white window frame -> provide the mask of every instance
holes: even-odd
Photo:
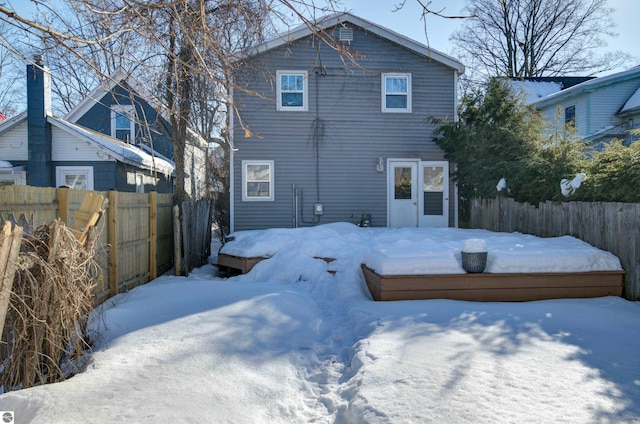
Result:
[[[381,83],[381,105],[383,113],[412,113],[412,78],[410,73],[383,73]],[[387,78],[406,78],[407,82],[407,108],[387,108],[386,98],[388,94],[392,94],[396,95],[399,93],[387,93],[386,88],[386,82]]]
[[[274,160],[242,160],[242,201],[275,201],[275,195]],[[247,181],[247,168],[251,165],[267,165],[269,168],[269,183],[270,191],[269,196],[248,196],[247,183],[251,181]]]
[[[136,193],[145,193],[145,184],[144,182],[145,178],[144,174],[139,173],[135,173],[136,191]]]
[[[278,70],[276,73],[276,103],[277,111],[308,111],[308,75],[307,71],[293,70]],[[297,76],[302,76],[303,80],[303,88],[302,92],[303,102],[303,106],[287,106],[282,104],[282,96],[281,77],[286,75]]]
[[[116,115],[128,115],[130,122],[129,134],[130,134],[128,142],[130,143],[134,142],[135,138],[135,107],[132,105],[112,105],[111,110],[111,136],[116,139],[116,131],[119,129],[125,129],[123,128],[116,128]]]
[[[12,172],[0,172],[0,181],[10,181],[14,185],[26,185],[26,171],[14,171]]]
[[[86,190],[94,190],[94,170],[92,166],[56,166],[56,187],[66,186],[66,181],[65,176],[70,175],[86,175]]]

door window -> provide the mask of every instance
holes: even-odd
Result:
[[[395,167],[395,194],[394,198],[397,200],[410,199],[412,198],[412,167]]]

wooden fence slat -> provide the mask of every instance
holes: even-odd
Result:
[[[109,191],[108,196],[108,220],[109,224],[108,235],[109,252],[108,250],[109,264],[109,286],[110,296],[115,296],[118,292],[118,256],[117,247],[118,243],[117,234],[117,225],[119,224],[117,221],[118,193],[114,191]]]
[[[68,227],[88,228],[87,219],[95,218],[94,213],[86,214],[86,208],[93,209],[97,208],[101,197],[107,197],[111,202],[104,218],[98,222],[96,237],[97,249],[96,259],[103,273],[94,291],[96,302],[99,303],[116,294],[123,288],[145,283],[173,267],[173,196],[169,193],[133,193],[85,191],[62,188],[46,188],[14,185],[0,187],[0,224],[5,221],[16,223],[24,228],[24,233],[29,233],[38,226],[49,223],[60,217]],[[90,201],[84,202],[87,194]]]
[[[6,221],[0,235],[0,340],[2,340],[3,329],[9,305],[11,291],[12,291],[16,267],[15,262],[18,257],[22,240],[23,228],[19,226],[14,226],[13,230],[11,229],[12,225],[9,221]]]

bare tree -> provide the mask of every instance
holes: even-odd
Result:
[[[24,78],[20,68],[16,66],[17,52],[13,46],[14,32],[10,25],[0,22],[0,112],[3,116],[8,117],[16,113],[16,105],[24,96],[21,83],[22,79]]]
[[[179,206],[187,198],[185,154],[189,151],[190,130],[197,127],[209,142],[213,139],[224,140],[223,145],[229,151],[229,116],[235,113],[230,93],[232,88],[247,91],[247,87],[233,87],[233,74],[235,67],[240,65],[239,54],[292,21],[304,22],[315,32],[317,38],[350,56],[341,43],[336,43],[314,25],[313,19],[320,11],[324,14],[333,9],[332,0],[325,0],[322,8],[316,4],[316,0],[68,0],[74,14],[65,15],[49,8],[49,21],[27,20],[0,4],[0,19],[28,34],[42,37],[51,55],[55,50],[49,47],[55,45],[62,46],[57,58],[69,57],[82,61],[101,80],[107,78],[112,65],[128,62],[127,69],[135,69],[147,82],[146,86],[168,110],[176,169],[174,203]],[[48,8],[46,0],[31,0],[44,8]],[[80,92],[87,87],[79,87]]]
[[[598,55],[598,50],[606,45],[605,38],[615,36],[615,25],[611,17],[611,9],[606,6],[607,0],[510,0],[471,0],[465,12],[475,18],[465,21],[463,27],[452,35],[451,40],[458,46],[460,57],[477,62],[477,70],[486,77],[497,76],[522,77],[547,76],[602,72],[622,65],[629,60],[629,55],[619,52]]]

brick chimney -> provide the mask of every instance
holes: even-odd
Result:
[[[46,117],[51,115],[51,86],[49,69],[44,66],[42,56],[36,56],[33,64],[27,65],[27,87],[28,161],[27,184],[32,186],[47,187],[55,186],[52,162],[52,143],[51,126]]]

